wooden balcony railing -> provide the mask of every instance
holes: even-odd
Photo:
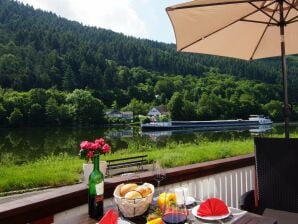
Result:
[[[167,176],[166,180],[162,182],[163,188],[180,185],[188,185],[191,194],[197,198],[218,197],[226,201],[230,206],[237,207],[239,195],[248,190],[252,189],[254,184],[253,171],[254,159],[253,155],[245,155],[213,161],[167,169]],[[29,197],[17,199],[0,205],[0,224],[13,223],[30,223],[34,224],[41,223],[40,220],[50,223],[54,221],[54,217],[61,217],[72,209],[87,203],[87,187],[85,183],[74,185],[50,190],[44,193],[37,194]],[[117,185],[126,181],[126,177],[116,177],[114,178],[109,178],[105,180],[105,199],[111,198],[114,190]],[[152,172],[147,172],[139,173],[137,177],[133,177],[129,181],[155,183],[153,179]]]

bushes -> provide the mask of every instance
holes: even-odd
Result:
[[[70,93],[63,92],[53,89],[46,90],[44,89],[32,89],[27,92],[19,92],[11,90],[3,90],[2,104],[0,101],[0,117],[1,125],[13,127],[22,126],[44,126],[48,125],[59,126],[66,126],[75,124],[78,125],[99,124],[104,123],[104,105],[101,100],[92,96],[90,92],[86,90],[79,90],[77,89]]]

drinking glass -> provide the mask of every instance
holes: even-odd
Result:
[[[160,193],[160,185],[161,181],[165,179],[166,177],[166,172],[162,165],[160,164],[162,163],[156,162],[153,165],[154,179],[157,183],[157,197]]]
[[[164,200],[163,206],[162,219],[163,223],[168,224],[184,224],[187,220],[188,211],[186,207],[185,201],[185,197],[183,193],[179,195],[180,199],[180,203],[170,200],[172,194],[176,194],[175,191],[176,193],[175,189],[171,189],[168,191],[166,191],[166,194],[164,198],[165,202]]]

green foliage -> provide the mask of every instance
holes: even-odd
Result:
[[[162,122],[166,122],[170,121],[170,116],[168,115],[162,115],[157,117],[157,121]]]
[[[138,100],[134,98],[133,98],[128,105],[122,108],[123,111],[132,111],[134,115],[146,115],[150,109],[151,105],[142,101]]]
[[[52,97],[50,97],[47,102],[45,108],[46,113],[48,120],[49,123],[54,125],[59,123],[59,119],[60,115],[59,107],[57,101]]]
[[[271,100],[271,101],[263,106],[264,111],[266,111],[266,112],[270,117],[271,118],[277,121],[282,121],[283,119],[283,112],[282,114],[283,103],[279,101],[275,100]]]
[[[95,124],[102,123],[104,119],[104,111],[103,113],[104,106],[101,100],[98,99],[93,97],[89,91],[81,90],[77,89],[67,96],[66,101],[66,102],[70,103],[74,106],[76,115],[76,121],[80,124]]]
[[[103,112],[105,107],[112,108],[116,107],[125,111],[133,111],[135,115],[141,114],[145,115],[153,105],[167,105],[173,111],[172,118],[179,120],[245,118],[250,114],[264,113],[269,116],[270,111],[265,105],[272,101],[282,101],[279,59],[272,58],[250,62],[221,57],[183,53],[176,53],[174,45],[130,37],[107,30],[83,26],[79,23],[66,20],[51,13],[35,10],[16,1],[2,0],[0,4],[0,85],[4,93],[0,95],[0,102],[4,108],[0,108],[0,119],[6,113],[3,125],[9,124],[8,119],[15,108],[19,109],[22,115],[22,125],[71,125],[76,124],[83,125],[92,123],[96,124],[105,122]],[[298,85],[297,73],[298,69],[297,56],[290,56],[288,62],[289,90],[289,100],[293,105],[293,118],[297,119]],[[273,113],[273,118],[279,120],[279,115]],[[38,113],[40,115],[36,120],[32,118]]]
[[[19,126],[21,125],[22,121],[23,115],[19,109],[17,108],[15,108],[8,118],[9,124],[14,127]]]
[[[130,122],[126,119],[122,118],[116,118],[106,117],[106,122],[109,124],[127,124]]]
[[[152,122],[151,121],[149,117],[144,117],[146,116],[142,117],[138,117],[140,118],[140,122],[143,124],[148,123]]]
[[[31,105],[29,111],[28,110],[29,119],[30,123],[34,125],[41,126],[43,126],[44,121],[45,123],[45,118],[44,109],[40,104],[36,103],[35,103]]]
[[[184,116],[182,108],[183,108],[183,99],[180,93],[176,92],[175,92],[169,102],[168,107],[169,110],[171,114],[171,118],[174,120],[184,120]]]
[[[6,110],[0,102],[0,123],[4,124],[6,121],[7,111]]]
[[[91,92],[86,90],[75,90],[70,93],[66,93],[53,89],[46,90],[42,89],[32,89],[28,92],[20,92],[9,90],[4,90],[3,93],[4,96],[2,105],[0,102],[0,116],[1,126],[7,125],[12,127],[19,126],[41,126],[52,125],[56,126],[67,125],[73,125],[75,121],[77,125],[94,124],[101,124],[105,122],[103,109],[105,107],[101,100],[92,96]]]

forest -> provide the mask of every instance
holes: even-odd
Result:
[[[107,123],[105,112],[111,109],[119,109],[125,111],[133,111],[134,115],[145,115],[152,106],[166,105],[171,114],[171,118],[175,120],[202,120],[215,119],[246,118],[251,114],[266,114],[275,121],[282,121],[282,89],[280,74],[280,62],[278,58],[273,58],[249,62],[228,58],[186,53],[176,53],[174,44],[167,44],[155,41],[135,38],[104,29],[84,26],[77,22],[67,20],[52,13],[39,10],[35,10],[31,7],[11,0],[0,0],[0,126],[7,126],[82,125]],[[297,120],[298,116],[297,104],[298,100],[298,80],[296,75],[298,71],[298,56],[288,56],[289,87],[289,100],[292,106],[291,120]]]

